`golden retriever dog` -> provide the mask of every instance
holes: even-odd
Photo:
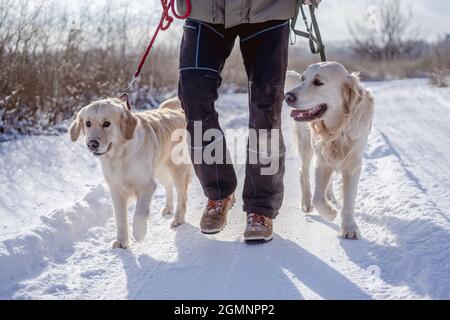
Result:
[[[355,240],[360,237],[360,232],[354,218],[354,210],[364,151],[372,125],[374,110],[374,99],[370,91],[364,88],[356,74],[350,74],[341,64],[334,62],[328,62],[311,65],[302,75],[292,71],[288,73],[287,84],[290,88],[285,97],[288,105],[294,109],[291,113],[291,117],[296,121],[296,130],[299,150],[302,161],[301,181],[302,197],[302,209],[306,212],[311,212],[314,206],[320,215],[329,221],[333,221],[337,215],[337,209],[331,204],[334,200],[332,186],[332,174],[339,171],[342,175],[343,189],[342,226],[342,237]],[[314,153],[316,157],[315,170],[315,192],[312,198],[310,186],[310,164]]]
[[[175,164],[171,158],[172,149],[181,141],[172,141],[172,134],[177,130],[186,128],[185,116],[181,109],[181,105],[178,99],[173,99],[163,103],[159,109],[140,113],[131,113],[128,109],[126,103],[120,99],[109,98],[104,100],[94,102],[82,109],[77,115],[69,130],[71,141],[77,141],[81,133],[85,135],[87,148],[95,156],[99,158],[105,179],[110,189],[113,203],[117,229],[117,236],[112,247],[125,249],[129,247],[129,239],[127,214],[129,201],[133,199],[137,200],[135,213],[133,221],[133,235],[136,241],[141,242],[146,235],[151,202],[156,186],[156,179],[164,186],[166,194],[166,203],[162,211],[163,215],[172,214],[174,201],[173,188],[177,191],[177,206],[171,227],[176,227],[184,223],[187,206],[187,193],[191,172],[191,167],[188,160],[180,164]]]

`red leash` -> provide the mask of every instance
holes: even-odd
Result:
[[[170,14],[170,10],[175,18],[183,20],[189,18],[191,11],[191,5],[190,0],[185,0],[186,8],[186,13],[183,15],[178,14],[175,8],[175,0],[160,0],[163,11],[159,24],[146,50],[136,71],[130,83],[129,91],[132,91],[134,82],[140,75],[148,57],[153,47],[157,37],[160,31],[165,31],[169,29],[171,25],[174,21],[174,18]],[[127,105],[130,110],[130,105],[128,100],[128,94],[126,93],[121,96],[127,99]]]
[[[184,19],[188,18],[191,12],[191,5],[190,0],[185,0],[186,5],[187,9],[185,15],[180,15],[176,12],[175,5],[175,0],[161,0],[161,4],[163,9],[163,13],[157,29],[156,30],[146,51],[142,59],[134,76],[135,78],[139,77],[143,67],[153,47],[155,41],[160,31],[165,31],[169,29],[174,20],[174,18],[170,16],[170,9],[173,15],[178,19],[184,20]]]

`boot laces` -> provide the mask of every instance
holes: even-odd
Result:
[[[208,214],[220,214],[223,212],[224,200],[209,200],[207,205],[207,209],[206,210]]]
[[[267,224],[266,219],[264,216],[257,214],[250,214],[248,217],[248,222],[249,226],[254,227],[264,227],[268,229],[271,229],[269,225]]]

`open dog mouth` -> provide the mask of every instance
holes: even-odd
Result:
[[[326,104],[322,104],[307,110],[300,110],[296,109],[291,112],[291,116],[294,120],[298,121],[303,122],[311,121],[320,118],[327,110],[328,106]]]
[[[112,143],[110,143],[106,151],[102,153],[97,152],[93,152],[93,155],[98,157],[104,155],[110,151],[112,146]]]

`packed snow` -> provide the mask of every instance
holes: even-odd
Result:
[[[265,245],[246,245],[241,238],[246,223],[240,200],[230,214],[228,226],[223,233],[215,236],[202,235],[198,227],[205,201],[199,183],[194,179],[191,187],[186,225],[174,230],[170,228],[170,218],[158,215],[164,203],[164,192],[159,188],[154,198],[148,236],[143,243],[134,244],[129,251],[113,250],[110,245],[116,233],[110,197],[97,160],[89,155],[82,143],[72,144],[67,135],[23,137],[0,144],[0,298],[6,299],[413,299],[450,299],[450,125],[450,90],[430,87],[425,80],[406,80],[365,84],[373,90],[376,100],[376,118],[365,156],[356,209],[358,223],[364,238],[358,241],[345,240],[339,237],[339,223],[326,222],[315,213],[307,215],[300,211],[299,161],[288,107],[284,113],[284,134],[288,146],[285,203],[275,225],[275,241]],[[247,96],[242,94],[226,94],[217,102],[223,127],[238,129],[247,126]],[[243,166],[235,166],[239,177],[244,176]],[[243,190],[241,181],[238,194]]]

